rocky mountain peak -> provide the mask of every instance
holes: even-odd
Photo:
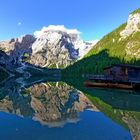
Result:
[[[32,35],[27,35],[17,38],[13,38],[8,41],[4,41],[0,42],[0,49],[3,50],[7,53],[8,53],[15,50],[16,49],[24,50],[32,46],[33,42],[36,40],[34,36]]]
[[[72,52],[73,56],[72,56],[70,51],[70,54],[72,58],[75,58],[80,57],[84,54],[82,53],[86,53],[84,49],[91,46],[91,43],[87,43],[82,40],[79,35],[81,33],[78,30],[74,29],[68,29],[63,26],[57,25],[59,26],[49,25],[51,26],[41,28],[43,29],[40,30],[42,31],[38,31],[34,33],[37,38],[36,42],[33,44],[32,48],[34,53],[38,52],[38,51],[42,50],[42,48],[49,46],[56,46],[60,45],[60,47],[63,47],[67,49],[71,49],[69,51],[73,50]]]
[[[40,31],[37,31],[33,34],[36,36],[36,40],[32,45],[32,51],[33,53],[30,60],[30,63],[43,67],[47,67],[45,66],[52,67],[56,67],[58,68],[63,66],[64,67],[68,66],[76,60],[82,57],[91,49],[92,45],[92,43],[87,43],[82,40],[79,35],[80,33],[78,30],[74,29],[68,29],[63,26],[58,25],[58,26],[51,25],[47,27],[43,27]]]
[[[43,27],[40,31],[35,31],[34,36],[32,35],[26,35],[22,37],[18,38],[12,38],[12,39],[8,41],[4,41],[0,42],[0,49],[4,51],[9,55],[10,55],[11,61],[15,64],[21,64],[24,57],[24,54],[27,54],[28,58],[24,61],[26,61],[34,65],[42,67],[59,68],[65,67],[73,63],[84,56],[93,46],[92,43],[87,42],[83,41],[80,37],[80,33],[78,30],[74,29],[68,29],[63,26],[59,25],[57,26],[51,25],[47,27]]]

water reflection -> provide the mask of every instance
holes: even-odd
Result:
[[[137,92],[135,91],[120,90],[112,89],[88,89],[89,92],[93,94],[92,95],[97,97],[106,103],[112,106],[112,108],[117,109],[125,110],[130,111],[136,111],[140,112],[140,93],[138,90]]]
[[[104,90],[90,90],[90,91],[87,95],[96,107],[107,116],[113,120],[115,122],[116,122],[129,130],[133,138],[133,140],[139,140],[140,138],[140,115],[139,108],[136,106],[140,103],[140,99],[138,95],[128,94],[127,95],[126,91],[122,92],[123,91],[118,91],[118,95],[117,97],[117,93],[114,92],[114,95],[112,90],[102,91]],[[123,94],[125,95],[122,95]],[[133,111],[134,110],[136,111]]]
[[[96,109],[88,99],[86,96],[85,96],[80,92],[74,89],[66,84],[61,82],[59,83],[54,83],[48,82],[50,83],[43,83],[36,85],[33,86],[29,88],[25,91],[24,92],[30,93],[31,99],[31,103],[30,101],[31,106],[35,113],[33,118],[34,120],[38,120],[41,124],[47,124],[50,126],[57,126],[62,125],[66,122],[77,122],[79,118],[78,116],[80,111],[81,112],[86,109]]]
[[[79,91],[78,91],[65,83],[61,82],[45,82],[47,83],[41,82],[40,84],[36,84],[28,87],[29,83],[27,84],[26,85],[24,81],[24,88],[22,83],[17,83],[17,80],[12,79],[1,85],[0,92],[0,111],[2,111],[18,115],[19,116],[31,118],[36,121],[38,121],[43,125],[49,125],[50,127],[57,126],[62,126],[66,123],[70,122],[75,123],[79,120],[79,113],[87,109],[93,110],[97,110],[98,109],[94,106],[92,104],[84,94]]]
[[[47,138],[51,140],[53,135],[55,132],[53,128],[58,128],[57,133],[53,138],[54,140],[58,138],[59,133],[61,133],[61,139],[64,139],[66,134],[68,140],[76,139],[83,140],[81,139],[88,140],[94,138],[98,140],[102,140],[104,136],[104,140],[114,140],[114,137],[117,137],[117,140],[131,140],[131,136],[133,136],[134,140],[138,140],[139,136],[140,136],[139,132],[140,127],[139,120],[139,106],[138,104],[140,100],[139,96],[131,94],[127,95],[127,94],[115,91],[102,90],[82,89],[78,90],[67,84],[56,79],[46,77],[45,79],[34,77],[35,78],[27,79],[20,78],[16,79],[10,79],[4,83],[0,84],[0,118],[5,121],[0,121],[0,127],[3,122],[8,127],[10,123],[11,118],[14,124],[9,128],[12,133],[14,140],[19,139],[24,139],[21,134],[19,138],[17,138],[16,131],[14,133],[13,130],[25,128],[22,133],[27,133],[27,126],[31,125],[31,129],[40,129],[38,136],[44,128],[41,140]],[[3,135],[6,130],[1,127],[0,128],[0,137],[6,137],[1,140],[8,140],[10,135]],[[70,136],[70,131],[73,131],[74,136]],[[49,135],[43,133],[47,133],[44,131],[51,131]],[[130,105],[131,101],[135,101],[134,105]],[[21,122],[17,117],[24,118]],[[22,123],[23,120],[23,126],[19,126],[18,124]],[[62,133],[60,128],[64,128]],[[3,112],[7,113],[8,115],[1,113]],[[28,122],[25,120],[27,119],[31,120]],[[35,124],[33,123],[39,123],[39,126]],[[13,119],[13,115],[17,115]],[[35,134],[33,139],[36,139]],[[132,131],[130,135],[129,131]],[[30,135],[33,135],[32,131]],[[100,132],[102,135],[101,137]]]

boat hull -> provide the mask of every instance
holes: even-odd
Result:
[[[134,86],[132,85],[123,84],[115,83],[109,83],[95,82],[85,81],[84,84],[84,86],[88,87],[92,87],[103,88],[111,88],[122,89],[126,89],[130,90],[134,89]]]

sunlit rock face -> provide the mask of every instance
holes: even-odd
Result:
[[[120,41],[124,41],[127,40],[127,44],[124,46],[126,46],[125,49],[126,55],[136,57],[134,58],[139,59],[140,57],[140,44],[139,46],[140,42],[139,39],[137,39],[139,35],[138,33],[140,32],[140,13],[138,12],[139,13],[131,14],[130,13],[125,29],[120,32]],[[134,36],[134,40],[133,38]]]
[[[87,42],[83,41],[80,37],[80,33],[78,30],[74,29],[68,29],[61,25],[56,26],[52,25],[51,25],[47,27],[43,27],[40,31],[36,31],[33,35],[26,35],[22,37],[16,38],[14,38],[8,41],[1,41],[0,44],[0,50],[2,50],[7,53],[10,57],[13,64],[17,65],[21,64],[23,60],[28,62],[34,65],[42,67],[58,68],[62,68],[66,67],[71,64],[83,57],[97,42],[97,41],[92,42]],[[24,57],[28,58],[25,60]]]
[[[80,120],[79,119],[79,113],[85,110],[86,109],[90,109],[96,111],[98,109],[94,106],[92,104],[85,95],[64,83],[43,83],[38,85],[34,85],[30,87],[25,90],[21,90],[21,86],[17,87],[19,86],[10,80],[9,83],[7,83],[1,87],[0,94],[0,111],[3,111],[9,113],[15,114],[22,117],[28,117],[36,121],[41,122],[39,123],[43,125],[47,125],[50,127],[61,127],[67,123],[75,123]]]
[[[82,57],[91,49],[92,45],[92,43],[87,43],[82,40],[79,35],[80,33],[78,30],[74,29],[68,29],[63,26],[56,26],[50,25],[52,26],[45,27],[40,30],[42,31],[39,31],[35,32],[35,36],[37,37],[36,41],[33,43],[32,48],[33,53],[31,57],[30,63],[40,66],[45,67],[57,67],[57,68],[61,67],[65,67],[76,61],[78,59]]]
[[[130,14],[127,22],[127,25],[124,30],[120,32],[121,37],[124,38],[125,38],[131,35],[136,32],[140,31],[140,13],[135,13],[137,14]]]
[[[4,51],[8,54],[9,54],[13,52],[18,53],[16,54],[20,53],[24,53],[22,52],[27,51],[28,53],[29,47],[30,49],[32,45],[35,40],[36,40],[34,36],[30,35],[25,35],[25,36],[17,38],[12,38],[11,40],[7,41],[1,41],[0,44],[0,49]]]

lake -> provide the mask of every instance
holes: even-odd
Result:
[[[140,140],[140,96],[139,92],[104,89],[87,89],[84,87],[74,87],[74,86],[58,80],[59,79],[42,79],[38,78],[32,79],[25,79],[19,78],[17,79],[10,79],[0,85],[0,140],[133,140]]]

